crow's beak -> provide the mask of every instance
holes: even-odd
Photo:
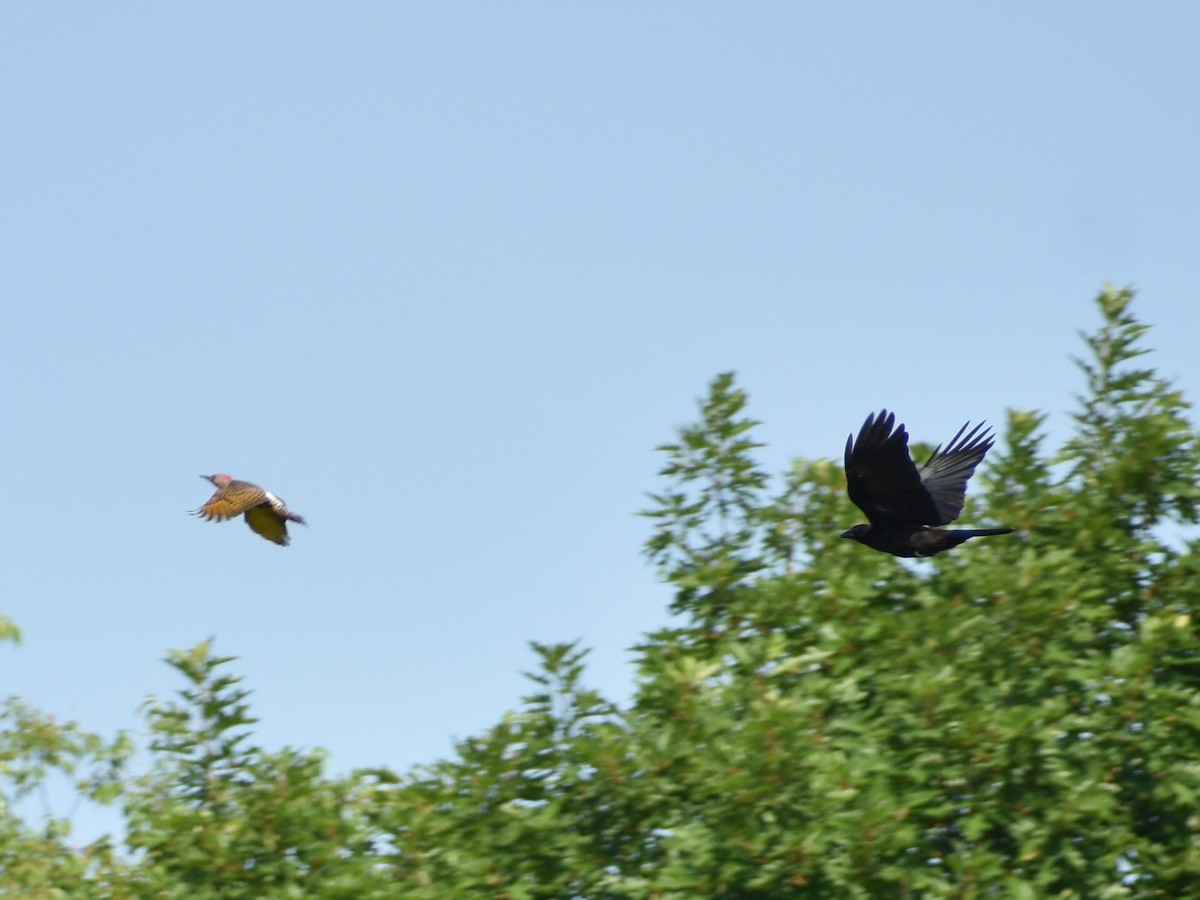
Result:
[[[839,535],[843,538],[853,538],[853,530],[848,530]]]

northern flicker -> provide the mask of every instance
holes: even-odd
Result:
[[[289,510],[284,502],[268,491],[252,483],[235,480],[227,474],[200,475],[219,488],[206,503],[192,513],[210,521],[225,521],[242,514],[251,529],[266,539],[285,547],[289,542],[286,524],[288,520],[305,525],[305,519]]]

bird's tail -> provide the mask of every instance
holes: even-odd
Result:
[[[970,538],[981,536],[990,536],[1007,534],[1016,531],[1011,527],[999,527],[995,528],[955,530],[954,533],[964,535],[964,540]]]

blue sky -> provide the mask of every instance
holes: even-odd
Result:
[[[649,526],[635,515],[657,484],[654,445],[672,438],[715,373],[735,369],[762,427],[764,464],[780,472],[794,456],[833,457],[871,409],[894,408],[919,440],[946,440],[966,418],[1001,421],[1007,408],[1044,409],[1060,438],[1080,379],[1068,359],[1097,318],[1090,300],[1105,281],[1137,285],[1157,367],[1194,397],[1200,378],[1198,113],[1200,7],[1183,4],[671,4],[9,4],[0,11],[1,376],[6,484],[0,555],[0,606],[25,632],[21,647],[2,646],[4,691],[102,732],[139,727],[138,704],[181,686],[161,658],[213,635],[251,687],[261,744],[328,748],[334,769],[429,762],[495,721],[526,692],[527,642],[579,639],[592,649],[589,684],[620,700],[632,687],[627,648],[665,622],[669,594],[639,554]],[[196,475],[220,471],[264,484],[309,520],[282,550],[237,523],[214,526],[185,515],[212,492]]]

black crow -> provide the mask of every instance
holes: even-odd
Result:
[[[970,423],[964,425],[942,452],[940,445],[919,472],[909,454],[907,434],[903,423],[893,429],[895,415],[885,410],[868,416],[855,440],[851,434],[844,449],[849,498],[866,514],[870,524],[858,524],[841,535],[897,557],[929,557],[974,537],[1011,533],[1015,529],[1007,527],[980,529],[950,530],[935,527],[953,522],[962,512],[967,481],[995,441],[982,422],[963,436]]]

